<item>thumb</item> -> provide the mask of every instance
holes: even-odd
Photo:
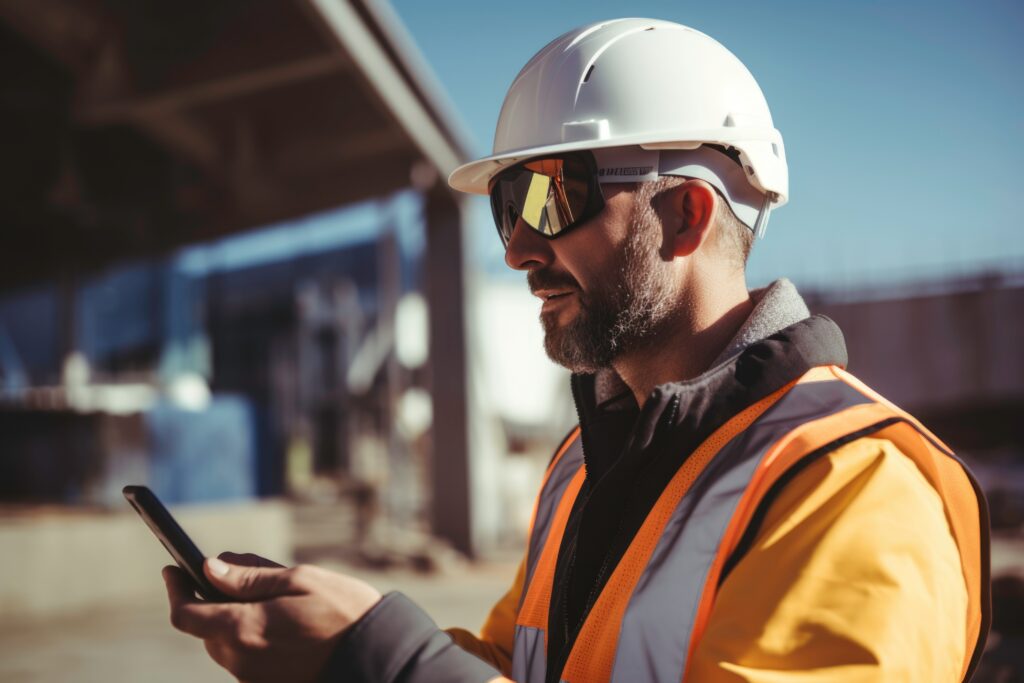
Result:
[[[295,593],[289,583],[287,569],[276,567],[262,567],[234,565],[217,558],[207,558],[204,564],[204,572],[214,586],[229,596],[242,601],[259,601]]]

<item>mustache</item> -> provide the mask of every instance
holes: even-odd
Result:
[[[527,280],[531,292],[535,292],[540,289],[567,289],[580,290],[579,284],[572,276],[566,273],[544,270],[528,271]]]

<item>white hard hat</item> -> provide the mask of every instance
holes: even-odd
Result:
[[[550,42],[527,63],[510,87],[499,115],[492,155],[459,167],[450,174],[449,183],[456,190],[487,195],[489,180],[505,168],[532,157],[563,152],[638,146],[647,150],[696,150],[706,143],[723,146],[738,157],[747,184],[762,197],[760,229],[770,208],[780,206],[788,200],[788,172],[781,134],[774,127],[765,98],[751,73],[731,52],[705,34],[677,23],[647,19],[621,19],[582,26]]]

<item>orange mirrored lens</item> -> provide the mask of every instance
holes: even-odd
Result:
[[[594,170],[584,160],[569,157],[561,158],[534,159],[525,163],[514,172],[498,178],[491,188],[492,208],[503,241],[507,244],[515,227],[516,222],[520,220],[538,233],[553,237],[579,222],[591,201]]]

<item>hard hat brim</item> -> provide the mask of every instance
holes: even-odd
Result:
[[[677,131],[660,136],[645,134],[597,139],[582,140],[503,151],[459,166],[448,176],[448,184],[455,190],[472,194],[487,195],[490,180],[504,169],[531,158],[568,152],[636,145],[649,149],[695,149],[707,143],[746,148],[745,143],[772,141],[777,138],[781,143],[781,135],[776,129],[728,127],[702,131],[688,131],[681,137]],[[789,188],[781,186],[767,186],[760,189],[777,193],[784,203]],[[769,181],[768,185],[777,185]]]

